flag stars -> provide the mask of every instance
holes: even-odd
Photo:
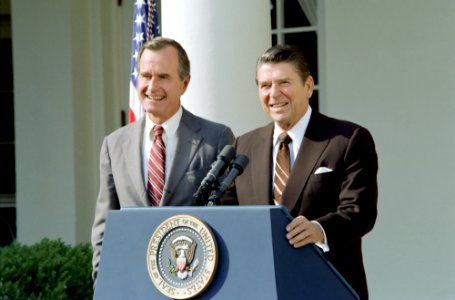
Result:
[[[136,0],[135,5],[139,10],[142,6],[146,5],[145,4],[145,0]]]
[[[140,45],[144,40],[144,34],[143,32],[139,32],[135,34],[134,40],[136,43],[136,44]]]
[[[137,68],[134,68],[132,74],[130,75],[134,76],[132,77],[136,79],[138,75],[138,73],[136,69]]]
[[[138,55],[138,50],[136,49],[133,54],[132,57],[135,63],[137,61]]]
[[[137,14],[135,19],[134,22],[135,23],[137,27],[139,27],[143,24],[145,24],[145,19],[144,15],[140,14]]]

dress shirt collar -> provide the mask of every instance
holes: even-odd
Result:
[[[175,135],[179,125],[183,112],[182,106],[180,106],[177,112],[169,119],[162,124],[160,124],[163,128],[164,131],[163,136],[163,142],[166,143],[166,139],[167,140],[171,138]],[[152,122],[146,115],[145,133],[150,137],[152,137],[151,132],[152,128],[157,125],[159,125]]]
[[[303,139],[303,137],[305,133],[308,126],[312,111],[311,107],[309,105],[308,108],[306,112],[302,118],[291,128],[287,131],[288,135],[291,137],[292,141],[293,144],[298,146],[299,147]],[[284,130],[275,123],[274,127],[273,142],[273,146],[277,146],[279,136]]]

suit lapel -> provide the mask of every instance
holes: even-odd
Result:
[[[304,188],[315,167],[315,166],[324,150],[330,141],[326,138],[322,138],[320,133],[323,129],[319,122],[318,114],[314,111],[313,113],[301,145],[289,178],[283,193],[283,205],[287,206],[290,212],[295,207]]]
[[[177,186],[181,180],[194,156],[203,138],[196,132],[200,130],[200,126],[194,122],[192,122],[192,115],[184,109],[183,112],[182,118],[176,133],[176,152],[174,155],[173,163],[170,170],[170,175],[165,183],[164,192],[162,199],[162,204],[166,205],[171,198]]]
[[[254,177],[252,181],[254,194],[260,203],[256,204],[265,205],[271,204],[272,200],[271,175],[273,169],[272,166],[272,154],[273,132],[274,124],[270,123],[259,132],[259,138],[253,146],[251,153],[254,153],[254,157],[250,157],[251,169],[251,176]],[[269,187],[271,188],[264,189],[264,187]]]
[[[126,169],[132,185],[135,189],[140,198],[140,201],[144,203],[144,205],[149,205],[148,202],[143,174],[142,157],[142,151],[143,145],[142,145],[144,126],[145,128],[145,118],[143,118],[139,121],[133,123],[131,129],[128,134],[122,147],[123,151],[123,156],[125,160]]]

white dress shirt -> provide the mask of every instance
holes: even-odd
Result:
[[[162,124],[160,124],[163,128],[163,134],[162,136],[165,147],[166,158],[165,161],[165,180],[167,181],[169,177],[169,171],[174,159],[176,149],[176,145],[177,139],[176,134],[183,112],[181,105],[179,109],[172,117]],[[159,124],[155,124],[146,116],[145,128],[144,131],[142,155],[142,159],[144,182],[146,184],[148,180],[148,163],[150,152],[154,139],[154,135],[152,130],[154,126]]]

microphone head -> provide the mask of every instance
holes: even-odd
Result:
[[[239,154],[235,159],[232,164],[232,167],[238,169],[239,171],[238,175],[242,174],[242,171],[243,173],[245,167],[247,166],[249,162],[249,158],[245,155],[241,154]]]
[[[219,153],[217,158],[222,160],[225,162],[230,162],[234,157],[236,153],[236,152],[233,146],[231,145],[226,145]]]

